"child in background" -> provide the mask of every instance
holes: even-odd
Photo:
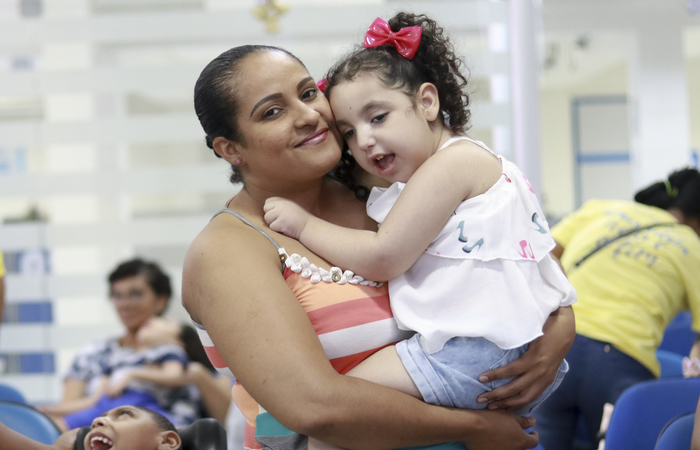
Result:
[[[465,76],[460,72],[460,63],[442,29],[427,16],[399,13],[387,23],[377,18],[367,33],[364,45],[331,68],[325,89],[340,131],[357,163],[366,171],[394,183],[387,189],[374,188],[367,203],[367,214],[381,224],[377,232],[347,229],[324,222],[287,200],[273,197],[265,203],[265,218],[271,229],[300,240],[304,245],[333,264],[354,270],[344,272],[335,266],[326,276],[338,281],[388,280],[392,311],[400,327],[418,332],[411,338],[377,352],[347,374],[405,391],[432,404],[479,410],[487,407],[480,395],[510,381],[489,382],[478,375],[519,358],[532,340],[542,335],[542,326],[549,315],[575,301],[576,294],[550,252],[555,245],[533,190],[518,168],[480,143],[464,135],[470,116]],[[569,367],[564,360],[554,382],[538,399],[515,413],[526,416],[558,386]],[[293,270],[305,270],[309,261],[286,261]]]
[[[85,436],[82,444],[85,449],[138,450],[176,450],[181,448],[182,441],[173,424],[165,417],[155,412],[144,408],[129,406],[122,406],[109,411],[92,421],[92,429]],[[78,447],[76,440],[78,429],[63,433],[53,444],[43,444],[19,433],[0,423],[0,440],[3,450],[73,450]]]
[[[136,335],[138,348],[133,356],[133,360],[110,373],[105,373],[101,384],[95,393],[81,406],[80,410],[60,417],[48,408],[39,408],[49,414],[63,431],[90,425],[94,418],[118,406],[127,405],[139,406],[157,412],[172,421],[174,420],[160,407],[159,398],[174,387],[191,388],[183,385],[187,383],[187,368],[190,361],[184,347],[183,337],[183,325],[167,319],[155,317],[141,327]]]

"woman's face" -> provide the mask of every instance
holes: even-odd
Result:
[[[332,169],[340,158],[340,141],[329,104],[317,87],[314,80],[299,62],[285,53],[277,51],[264,51],[249,55],[242,61],[240,70],[235,79],[239,110],[237,119],[243,139],[236,146],[243,164],[241,169],[247,184],[253,182],[272,190],[277,183],[301,183],[319,178]]]
[[[150,319],[160,313],[165,307],[167,303],[167,297],[159,296],[152,289],[143,275],[137,275],[132,277],[121,279],[111,284],[110,297],[122,322],[129,332],[134,333],[145,323]]]
[[[172,450],[180,447],[180,440],[176,432],[161,430],[148,413],[132,406],[122,406],[111,410],[99,417],[93,420],[91,430],[86,436],[84,442],[85,449],[101,450]]]

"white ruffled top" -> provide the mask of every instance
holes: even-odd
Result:
[[[458,336],[483,337],[506,349],[519,347],[542,335],[542,327],[549,314],[558,308],[575,302],[576,292],[549,253],[555,245],[543,213],[534,192],[524,176],[515,165],[501,157],[503,175],[487,192],[462,202],[435,239],[413,265],[405,273],[389,281],[389,291],[392,310],[400,328],[419,332],[422,346],[430,353],[440,350],[449,339]],[[405,183],[394,183],[390,188],[373,190],[367,204],[368,215],[378,222],[383,222],[399,196]],[[456,141],[467,137],[456,137],[448,141],[440,150]],[[478,141],[472,141],[486,150],[491,151]]]

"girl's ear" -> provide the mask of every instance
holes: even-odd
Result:
[[[216,137],[212,143],[214,150],[217,154],[230,163],[240,157],[240,150],[239,148],[240,144],[229,140],[223,137]]]
[[[431,122],[436,120],[440,111],[440,104],[437,87],[431,83],[423,83],[419,88],[417,95],[419,106],[427,120]]]
[[[182,443],[179,434],[173,431],[166,431],[162,432],[158,438],[158,450],[175,450],[180,449]]]

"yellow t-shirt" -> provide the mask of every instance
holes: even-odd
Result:
[[[693,319],[693,329],[697,332],[700,327],[700,237],[689,227],[678,224],[653,228],[637,232],[609,243],[575,268],[575,263],[606,241],[634,228],[643,228],[653,224],[678,222],[673,216],[664,210],[628,201],[608,201],[596,200],[587,202],[581,208],[565,218],[552,229],[553,237],[564,249],[561,261],[571,282],[578,294],[578,300],[573,306],[575,314],[577,334],[612,344],[621,351],[635,359],[659,376],[660,370],[655,354],[667,325],[681,311],[690,309]]]
[[[5,268],[3,258],[2,250],[0,248],[0,277],[3,277],[5,273]]]

